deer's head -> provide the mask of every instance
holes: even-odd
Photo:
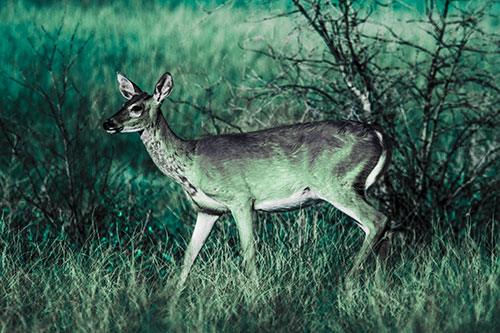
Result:
[[[155,87],[153,95],[143,92],[138,86],[117,71],[117,77],[121,94],[128,100],[117,113],[104,122],[103,127],[108,133],[126,133],[142,131],[153,124],[162,103],[170,94],[173,88],[173,81],[171,76],[168,72],[162,75]]]

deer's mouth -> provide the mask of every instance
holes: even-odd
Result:
[[[123,129],[124,127],[119,125],[115,123],[111,120],[107,120],[103,125],[104,130],[111,134],[120,133]]]

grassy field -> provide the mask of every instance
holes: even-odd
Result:
[[[445,236],[426,247],[410,247],[398,243],[387,266],[377,268],[372,261],[362,274],[349,281],[342,280],[355,249],[358,232],[332,212],[323,217],[313,212],[275,219],[273,227],[259,230],[258,262],[259,272],[257,281],[252,280],[241,269],[236,250],[227,237],[227,225],[221,224],[214,231],[188,279],[187,286],[180,298],[175,298],[176,273],[180,264],[166,259],[160,249],[152,247],[149,253],[142,255],[132,247],[114,248],[98,243],[88,251],[74,251],[57,241],[42,245],[32,254],[33,259],[28,265],[20,259],[28,254],[19,252],[15,239],[3,244],[0,259],[1,271],[0,332],[23,331],[68,331],[145,332],[168,331],[287,332],[314,331],[357,332],[361,331],[450,332],[495,332],[500,326],[500,248],[488,249],[470,237],[459,243]],[[332,224],[321,219],[338,221]]]
[[[361,244],[362,232],[351,220],[326,205],[291,213],[271,215],[259,214],[256,225],[258,278],[255,282],[242,269],[236,228],[230,216],[219,220],[188,278],[186,289],[177,298],[175,288],[184,249],[194,224],[194,212],[178,187],[156,170],[137,135],[110,136],[102,130],[102,120],[116,112],[124,101],[117,88],[115,73],[118,69],[148,92],[163,72],[170,71],[176,84],[172,95],[162,108],[168,122],[181,137],[190,138],[238,130],[227,122],[246,130],[299,121],[303,112],[286,107],[295,101],[265,101],[252,105],[247,88],[259,83],[255,78],[273,77],[278,69],[269,58],[243,49],[266,41],[293,47],[292,23],[285,19],[258,21],[275,12],[271,9],[248,6],[220,7],[214,2],[200,9],[199,4],[181,5],[127,1],[123,3],[57,2],[7,1],[0,8],[0,76],[1,120],[29,130],[21,134],[32,139],[28,148],[39,161],[59,160],[62,154],[55,144],[59,138],[45,99],[18,83],[24,77],[52,91],[50,77],[44,57],[56,40],[59,48],[53,70],[57,75],[66,55],[85,45],[72,67],[70,88],[61,114],[70,125],[82,132],[74,146],[81,169],[96,173],[96,180],[82,197],[81,206],[88,212],[85,243],[76,244],[67,237],[63,207],[57,220],[48,221],[40,210],[18,193],[30,186],[28,176],[36,172],[24,169],[11,157],[13,149],[0,136],[0,332],[51,332],[58,331],[137,332],[190,331],[265,332],[298,331],[370,332],[497,332],[500,328],[500,246],[497,220],[493,214],[488,225],[478,226],[473,216],[468,216],[465,230],[453,230],[455,216],[432,221],[432,242],[414,244],[396,236],[393,252],[386,265],[377,267],[373,258],[352,282],[343,278]],[[97,159],[106,157],[115,154],[110,169],[113,176],[106,190],[97,194],[101,181]],[[498,19],[494,16],[489,24],[496,30]],[[423,35],[414,37],[426,43],[430,37]],[[96,193],[98,201],[88,199]],[[54,177],[55,184],[65,179]]]

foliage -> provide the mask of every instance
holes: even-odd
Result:
[[[53,35],[42,29],[41,45],[36,45],[29,39],[36,61],[25,68],[19,70],[20,79],[10,78],[24,88],[38,104],[39,123],[19,122],[14,108],[6,108],[12,113],[3,117],[0,126],[3,137],[11,154],[11,173],[20,172],[25,178],[13,184],[17,194],[34,209],[34,216],[23,216],[29,221],[41,215],[50,233],[62,232],[69,235],[73,241],[79,244],[86,238],[88,230],[85,226],[93,219],[98,225],[110,199],[105,192],[109,188],[111,160],[111,155],[101,155],[99,151],[91,149],[95,144],[95,138],[90,138],[85,135],[88,130],[88,117],[77,111],[89,102],[78,90],[78,83],[72,79],[72,68],[89,39],[79,43],[76,39],[76,28],[65,46],[60,40],[62,25]],[[80,162],[82,155],[92,160],[92,165]]]

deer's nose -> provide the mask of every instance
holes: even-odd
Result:
[[[119,133],[123,128],[123,126],[121,126],[115,122],[111,119],[108,119],[103,125],[104,130],[105,130],[109,133]]]

